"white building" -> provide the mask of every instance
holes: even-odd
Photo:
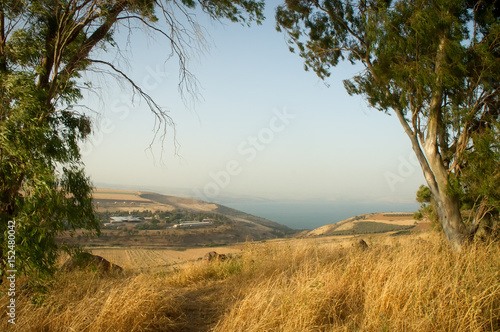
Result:
[[[210,221],[200,221],[202,222],[196,221],[183,221],[173,226],[175,228],[187,228],[202,227],[211,226],[214,224]]]

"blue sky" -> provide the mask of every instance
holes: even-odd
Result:
[[[265,24],[248,28],[229,23],[210,23],[200,16],[210,50],[193,56],[188,66],[199,82],[198,101],[183,101],[177,88],[178,76],[176,59],[165,60],[170,51],[168,43],[159,37],[153,39],[138,31],[133,33],[129,49],[125,54],[129,62],[119,62],[121,68],[128,73],[161,105],[169,109],[175,124],[179,148],[175,154],[171,129],[163,145],[159,139],[148,149],[154,135],[154,119],[143,100],[131,104],[132,93],[127,87],[114,84],[112,80],[89,76],[97,84],[102,83],[99,95],[88,95],[83,102],[98,111],[94,136],[82,146],[86,170],[96,184],[124,188],[150,188],[163,193],[178,194],[216,201],[229,197],[241,197],[283,200],[318,200],[412,203],[418,186],[424,183],[420,168],[416,164],[408,140],[395,116],[389,116],[369,108],[361,97],[351,97],[344,90],[342,80],[351,77],[363,68],[344,63],[333,69],[331,77],[324,83],[312,72],[305,72],[302,60],[298,55],[289,52],[284,35],[275,30],[273,6],[268,5]],[[124,41],[124,36],[118,35],[117,41]]]

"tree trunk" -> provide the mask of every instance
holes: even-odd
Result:
[[[429,185],[443,229],[451,245],[456,251],[460,251],[466,243],[468,239],[468,234],[460,212],[460,204],[458,196],[451,191],[449,179],[449,174],[440,155],[437,151],[437,147],[430,144],[424,147],[426,160],[429,167],[425,168],[422,166],[426,180],[432,178],[434,180],[431,186],[428,180],[427,181]]]
[[[447,193],[446,188],[445,190],[433,195],[436,205],[437,212],[441,222],[444,232],[452,247],[457,251],[461,251],[463,247],[467,242],[469,238],[468,233],[462,218],[458,198],[454,197]]]
[[[449,178],[448,172],[437,149],[436,142],[434,139],[434,144],[428,144],[422,148],[416,133],[412,131],[401,109],[395,109],[396,114],[406,133],[410,139],[413,148],[423,172],[424,177],[431,191],[432,196],[436,204],[437,212],[445,234],[451,245],[455,251],[461,251],[463,247],[469,239],[469,235],[461,217],[460,208],[460,204],[458,197],[454,196],[450,189]]]
[[[425,157],[424,161],[427,163],[427,167],[421,166],[426,180],[431,191],[432,196],[436,204],[437,212],[445,234],[451,245],[457,251],[461,251],[468,240],[468,233],[462,218],[460,211],[460,204],[458,196],[451,192],[448,173],[443,164],[440,155],[425,153]],[[419,161],[422,166],[422,162],[419,157]],[[416,148],[420,149],[420,145]],[[420,150],[423,155],[424,153]]]
[[[448,240],[455,251],[461,251],[463,247],[469,239],[469,235],[462,218],[460,210],[460,204],[458,196],[451,191],[448,172],[445,167],[439,154],[431,153],[425,148],[423,152],[417,139],[412,140],[413,149],[416,153],[427,183],[431,191],[432,196],[435,202],[437,212],[444,232]]]

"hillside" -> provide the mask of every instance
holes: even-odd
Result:
[[[373,213],[355,216],[337,223],[323,226],[315,229],[311,231],[300,234],[307,237],[321,236],[344,235],[371,234],[376,233],[399,232],[407,232],[411,230],[416,230],[427,229],[430,227],[428,222],[424,221],[416,221],[413,217],[413,213]]]
[[[183,209],[200,212],[209,212],[223,215],[237,222],[246,223],[248,227],[263,227],[268,229],[277,230],[285,232],[291,232],[292,230],[288,227],[261,217],[256,216],[234,209],[218,204],[206,202],[189,198],[184,198],[153,193],[142,193],[139,197],[146,199],[173,207],[179,209]]]
[[[110,224],[102,229],[101,236],[96,238],[87,238],[82,231],[78,231],[72,236],[66,235],[62,237],[61,241],[70,244],[78,243],[85,246],[105,246],[166,247],[192,247],[225,245],[248,241],[254,241],[278,238],[295,233],[292,229],[278,223],[221,205],[193,199],[166,195],[150,192],[130,191],[107,189],[96,189],[94,195],[97,211],[106,223],[112,215],[125,215],[137,217],[150,216],[148,220],[136,223]],[[175,224],[183,221],[200,220],[204,218],[214,221],[209,227],[201,227],[173,228]],[[151,216],[155,216],[156,224],[150,223]]]

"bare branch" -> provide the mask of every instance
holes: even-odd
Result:
[[[167,114],[169,112],[156,103],[154,99],[139,86],[126,74],[111,63],[101,60],[93,59],[89,59],[90,62],[98,64],[106,65],[114,71],[116,75],[106,72],[116,78],[123,79],[131,85],[134,91],[138,93],[146,102],[150,110],[155,116],[155,123],[154,136],[149,147],[150,149],[158,136],[159,137],[162,145],[162,154],[168,126],[172,128],[174,136],[174,150],[176,154],[179,146],[176,137],[176,127],[172,118]]]

